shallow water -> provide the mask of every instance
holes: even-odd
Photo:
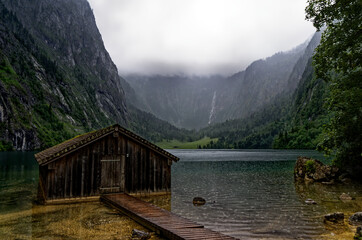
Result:
[[[334,186],[316,185],[295,185],[293,177],[294,163],[298,156],[302,155],[324,160],[322,155],[314,151],[291,151],[257,150],[253,151],[247,150],[238,151],[222,150],[170,150],[175,155],[180,157],[180,161],[172,166],[172,211],[180,215],[193,220],[210,228],[238,238],[247,239],[330,239],[330,237],[340,233],[326,228],[323,222],[324,214],[332,212],[341,211],[348,215],[353,212],[361,210],[361,202],[362,190],[360,185],[347,186],[343,185]],[[358,200],[343,203],[337,199],[342,192],[348,192]],[[206,199],[207,205],[197,207],[193,206],[192,199],[198,195]],[[316,205],[307,205],[304,201],[308,198],[313,198],[318,204]]]
[[[98,202],[94,202],[78,204],[58,205],[47,205],[49,206],[38,205],[34,202],[36,199],[38,179],[38,165],[34,158],[34,152],[0,152],[0,239],[109,239],[130,239],[131,233],[134,228],[148,232],[148,230],[134,222],[129,218],[106,206]],[[167,196],[166,199],[162,198],[153,198],[151,201],[155,204],[165,204],[162,206],[167,207]],[[150,239],[163,239],[153,233]]]
[[[297,156],[304,155],[322,159],[322,155],[312,151],[291,151],[257,150],[253,151],[211,150],[169,150],[180,158],[180,161],[172,165],[172,186],[171,211],[200,223],[214,230],[243,239],[351,239],[354,229],[346,224],[342,229],[350,232],[346,235],[340,235],[341,229],[330,229],[322,223],[323,215],[331,212],[342,211],[348,216],[354,212],[362,210],[362,189],[360,185],[339,185],[335,186],[315,185],[294,185],[293,168]],[[44,206],[35,204],[38,180],[38,166],[31,152],[0,153],[0,239],[129,239],[133,228],[148,231],[127,217],[98,202],[78,204]],[[170,197],[142,197],[142,199],[170,210]],[[338,196],[345,191],[357,199],[346,203],[338,201]],[[207,202],[204,206],[196,207],[191,204],[194,196],[204,197]],[[318,205],[305,205],[304,200],[312,197]],[[152,239],[160,239],[157,235],[152,235]]]

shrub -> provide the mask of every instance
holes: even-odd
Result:
[[[305,164],[306,169],[306,173],[308,174],[310,173],[314,173],[315,171],[315,161],[313,160],[307,160]]]

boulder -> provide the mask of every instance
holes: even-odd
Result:
[[[310,199],[308,199],[304,201],[306,202],[304,203],[311,205],[317,204],[314,200]]]
[[[353,239],[356,240],[358,240],[362,238],[362,227],[360,226],[356,228],[356,232]]]
[[[362,223],[362,212],[357,212],[353,214],[349,219],[349,223],[352,225],[361,225]]]
[[[328,214],[324,216],[324,223],[332,223],[343,224],[344,222],[344,213],[340,212],[338,212],[334,213]]]
[[[193,205],[198,206],[204,205],[206,202],[206,200],[204,198],[200,197],[196,197],[194,198],[193,199]]]
[[[312,182],[321,182],[329,184],[335,182],[333,181],[338,180],[339,173],[339,169],[337,167],[333,166],[326,165],[321,162],[317,160],[305,157],[298,157],[294,170],[294,176],[295,180],[299,181]]]
[[[137,240],[146,240],[150,238],[151,237],[150,233],[142,231],[137,229],[133,229],[132,232],[132,237],[130,238]]]
[[[340,175],[338,179],[340,182],[348,184],[352,182],[350,175],[348,173],[344,173]]]
[[[348,194],[344,193],[343,193],[339,196],[339,199],[342,201],[349,201],[354,199]]]

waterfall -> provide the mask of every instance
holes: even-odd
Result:
[[[208,124],[211,124],[212,118],[214,114],[215,109],[216,95],[216,91],[214,91],[214,92],[211,105],[211,109],[210,111]]]

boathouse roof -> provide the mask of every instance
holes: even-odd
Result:
[[[80,135],[56,145],[34,155],[39,165],[45,165],[48,163],[58,159],[71,153],[110,134],[117,132],[129,138],[134,141],[139,143],[171,160],[176,161],[180,159],[152,143],[139,136],[117,124],[98,130],[87,133]]]

